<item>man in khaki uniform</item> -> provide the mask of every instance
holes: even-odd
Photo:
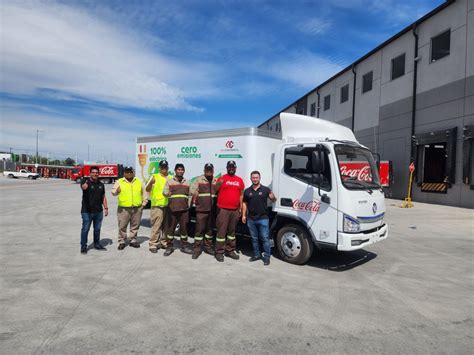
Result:
[[[167,234],[167,248],[163,256],[169,256],[174,250],[173,243],[175,230],[179,222],[180,230],[180,250],[184,253],[188,254],[193,253],[187,247],[188,241],[187,225],[189,221],[189,197],[190,187],[188,182],[184,177],[184,165],[178,163],[175,167],[175,176],[171,179],[166,181],[163,191],[163,195],[170,198],[168,204],[170,217],[169,226]]]
[[[214,256],[213,242],[213,226],[215,217],[216,187],[216,180],[214,177],[214,168],[212,164],[208,163],[204,167],[204,174],[196,178],[196,179],[191,186],[191,194],[195,205],[196,215],[196,227],[194,241],[193,253],[192,258],[197,259],[202,252],[201,245],[204,239],[204,250],[206,253]]]
[[[144,196],[144,190],[141,180],[134,176],[134,170],[131,166],[124,169],[124,177],[115,182],[111,195],[118,196],[118,207],[117,212],[119,233],[118,240],[119,244],[117,249],[122,250],[125,248],[127,239],[127,228],[130,223],[130,247],[139,248],[140,246],[136,239],[141,220],[143,206],[147,205],[147,200]]]
[[[149,251],[156,254],[159,248],[166,249],[167,241],[165,230],[166,230],[168,213],[168,198],[162,194],[167,180],[173,179],[168,174],[168,162],[165,160],[159,163],[159,174],[153,174],[146,186],[146,191],[150,193],[151,207],[150,213],[151,229],[151,234],[149,244]]]

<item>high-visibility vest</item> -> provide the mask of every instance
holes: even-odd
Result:
[[[119,179],[120,192],[118,195],[118,205],[121,207],[140,207],[143,201],[142,198],[142,183],[140,179],[136,178],[133,179],[132,182],[129,182],[124,178]]]
[[[160,207],[164,207],[168,205],[168,198],[163,195],[163,190],[167,180],[170,180],[172,177],[168,175],[167,177],[164,177],[160,174],[153,174],[155,181],[155,182],[151,191],[150,197],[151,199],[151,206],[153,207],[158,206]]]

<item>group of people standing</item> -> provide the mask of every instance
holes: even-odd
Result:
[[[112,188],[112,195],[118,197],[117,217],[118,221],[118,249],[122,250],[128,245],[138,249],[137,233],[141,222],[143,208],[148,202],[148,195],[151,203],[150,219],[151,225],[151,234],[149,242],[149,251],[156,254],[159,249],[164,249],[164,256],[170,256],[175,250],[174,239],[178,239],[181,252],[192,255],[195,260],[204,252],[213,256],[220,262],[224,262],[224,256],[237,260],[235,231],[239,220],[247,224],[251,235],[254,254],[248,261],[263,260],[265,266],[270,264],[269,218],[267,205],[268,199],[275,201],[275,196],[269,188],[260,184],[260,172],[253,171],[250,177],[252,184],[247,190],[242,179],[236,175],[237,166],[235,161],[227,161],[227,173],[216,180],[214,173],[214,166],[210,163],[205,164],[203,174],[190,183],[184,176],[185,172],[184,164],[175,164],[174,175],[169,174],[169,166],[167,161],[160,161],[158,174],[153,174],[145,185],[134,174],[133,167],[124,168],[124,177],[118,180]],[[94,249],[106,250],[100,243],[100,230],[103,217],[108,215],[108,208],[104,185],[98,180],[98,168],[91,168],[90,178],[83,179],[81,186],[83,191],[82,210],[81,253],[87,253],[87,235],[92,223],[94,227]],[[189,208],[195,206],[196,218],[194,242],[191,246],[188,241]],[[260,240],[263,247],[263,253],[260,252]],[[179,224],[178,236],[174,235]],[[127,239],[127,229],[129,225],[129,233]],[[217,232],[214,239],[214,228]]]

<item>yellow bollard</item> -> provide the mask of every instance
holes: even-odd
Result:
[[[408,190],[408,196],[405,198],[403,203],[401,207],[404,208],[410,208],[414,207],[414,206],[411,199],[411,190],[413,177],[413,173],[415,169],[414,165],[412,162],[409,167],[410,173],[409,183]]]

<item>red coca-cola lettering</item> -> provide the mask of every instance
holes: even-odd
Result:
[[[313,213],[318,213],[320,208],[320,202],[315,200],[304,202],[306,201],[301,201],[297,198],[293,203],[293,209],[305,211]]]
[[[104,175],[108,176],[111,175],[115,175],[114,167],[110,166],[100,167],[100,175]]]
[[[372,181],[372,175],[371,171],[370,166],[362,163],[358,163],[356,164],[340,164],[340,168],[341,174],[345,177],[356,177],[358,180],[363,181]]]

